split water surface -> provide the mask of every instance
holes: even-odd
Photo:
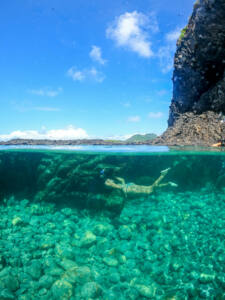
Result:
[[[39,299],[57,299],[61,300],[90,299],[225,299],[225,154],[224,150],[212,151],[208,149],[170,149],[166,147],[84,147],[66,148],[13,149],[5,147],[0,148],[0,299],[18,299],[22,300]]]

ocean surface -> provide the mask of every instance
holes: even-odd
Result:
[[[0,300],[17,299],[23,300],[38,299],[44,300],[57,299],[61,300],[96,299],[112,300],[135,299],[225,299],[225,153],[223,149],[201,148],[177,148],[145,146],[78,146],[56,147],[20,147],[0,146]]]

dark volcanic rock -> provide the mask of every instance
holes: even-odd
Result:
[[[175,55],[173,81],[173,97],[170,109],[169,122],[169,126],[172,126],[177,118],[182,114],[186,112],[193,112],[199,114],[210,110],[216,112],[221,112],[225,113],[225,27],[225,0],[198,0],[194,6],[194,10],[188,25],[183,31],[183,33],[177,43],[177,50]]]
[[[208,145],[220,141],[224,124],[225,106],[225,0],[197,0],[194,6],[193,12],[188,24],[183,30],[177,44],[177,48],[174,61],[173,86],[173,98],[171,103],[168,123],[169,127],[163,135],[154,141],[155,144],[184,145],[191,145],[195,144],[202,145]]]
[[[209,146],[217,142],[221,139],[223,122],[221,113],[219,114],[209,111],[199,115],[192,112],[188,112],[181,115],[175,122],[173,126],[168,128],[160,137],[153,141],[153,144],[160,145],[166,144],[169,145],[205,145]]]

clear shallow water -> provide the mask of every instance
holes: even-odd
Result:
[[[8,150],[0,151],[0,195],[1,199],[0,212],[1,216],[0,231],[0,299],[225,299],[225,238],[225,159],[224,152],[213,152],[209,149],[202,149],[197,152],[192,149],[168,149],[164,152],[149,151],[144,153],[138,146],[139,151],[103,151],[95,148],[97,152],[62,150]]]
[[[44,151],[44,152],[74,153],[96,154],[121,155],[149,155],[161,153],[171,154],[175,155],[179,153],[186,154],[196,154],[194,155],[209,154],[216,155],[218,152],[220,155],[225,154],[225,147],[211,147],[189,146],[165,146],[143,145],[82,145],[74,145],[70,146],[64,145],[60,146],[30,145],[0,145],[0,151],[20,151],[24,152],[28,151],[39,152]]]

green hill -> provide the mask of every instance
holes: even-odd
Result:
[[[156,134],[150,133],[151,134],[147,134],[143,135],[139,134],[134,135],[125,141],[128,142],[144,142],[152,140],[156,138],[157,136]]]

